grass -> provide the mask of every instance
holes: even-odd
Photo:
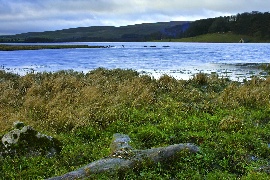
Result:
[[[262,171],[258,171],[258,168],[269,164],[270,123],[270,78],[260,79],[255,77],[251,80],[243,83],[235,82],[220,78],[215,75],[198,74],[189,80],[177,80],[172,77],[165,75],[158,79],[154,79],[146,75],[140,75],[137,71],[116,69],[110,70],[99,68],[86,74],[73,71],[61,71],[54,73],[47,72],[20,76],[2,71],[0,71],[0,127],[0,135],[10,130],[13,122],[17,120],[22,121],[43,133],[56,137],[63,142],[63,148],[60,155],[52,158],[38,157],[5,157],[0,160],[0,179],[42,179],[60,175],[76,169],[110,154],[109,146],[113,133],[125,133],[131,137],[133,148],[141,149],[163,146],[179,143],[191,142],[200,146],[201,152],[197,154],[180,153],[169,163],[147,166],[147,161],[142,168],[131,169],[127,172],[119,172],[113,175],[102,174],[90,177],[89,179],[210,179],[269,179],[270,175]]]
[[[263,40],[255,38],[250,36],[244,35],[234,34],[230,32],[226,33],[211,33],[197,36],[193,37],[184,38],[178,39],[165,39],[161,41],[168,42],[166,41],[177,42],[200,42],[217,43],[238,43],[241,38],[242,38],[246,41],[244,42],[264,42]]]
[[[103,46],[96,46],[80,45],[1,45],[0,43],[0,51],[8,51],[25,50],[32,50],[49,49],[59,49],[76,48],[106,48]]]

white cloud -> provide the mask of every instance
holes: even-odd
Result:
[[[256,11],[267,12],[270,8],[270,1],[264,0],[189,0],[191,1],[183,0],[109,0],[37,0],[0,0],[0,34],[9,34],[33,31],[40,31],[53,30],[74,27],[85,26],[108,25],[118,26],[146,22],[153,22],[177,20],[193,20],[218,16],[231,15],[238,13]]]

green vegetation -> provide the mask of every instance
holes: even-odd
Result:
[[[270,13],[268,12],[263,13],[254,11],[248,14],[248,12],[240,14],[229,16],[220,17],[205,19],[198,20],[191,23],[188,29],[184,32],[179,34],[177,38],[189,37],[193,37],[210,33],[224,33],[231,32],[234,34],[238,35],[251,37],[257,41],[255,42],[269,42],[270,38],[269,34],[270,34],[269,26],[270,22]],[[172,28],[171,31],[176,30]],[[238,38],[237,42],[240,40]]]
[[[1,158],[0,165],[0,179],[42,179],[64,174],[110,154],[109,146],[113,133],[124,133],[129,135],[133,141],[131,145],[135,148],[140,149],[163,146],[173,144],[189,142],[197,144],[202,149],[199,154],[180,153],[169,163],[147,166],[148,162],[141,168],[131,169],[127,172],[119,172],[114,175],[101,174],[90,178],[95,179],[217,179],[269,179],[270,175],[265,171],[259,171],[260,167],[269,166],[270,158],[270,78],[264,79],[254,78],[244,83],[235,82],[220,78],[215,75],[198,74],[189,80],[177,80],[166,75],[159,79],[155,79],[132,70],[123,70],[119,69],[109,70],[100,68],[85,74],[72,71],[61,71],[54,73],[47,72],[20,76],[2,71],[0,71],[0,123],[2,135],[10,129],[14,121],[19,120],[24,122],[41,132],[55,137],[63,142],[63,148],[60,155],[52,158],[38,157],[9,157]]]
[[[49,49],[59,49],[76,48],[106,48],[103,46],[96,46],[80,45],[1,45],[0,43],[0,51],[7,51],[24,50],[32,50]]]
[[[245,42],[259,42],[261,41],[251,36],[243,35],[239,35],[229,32],[227,33],[215,33],[199,35],[194,37],[190,37],[177,39],[164,39],[160,41],[167,42],[165,41],[178,42],[200,42],[219,43],[238,43],[241,38],[245,40]]]

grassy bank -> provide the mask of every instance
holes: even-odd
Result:
[[[185,38],[177,39],[167,39],[161,40],[165,42],[171,41],[169,42],[201,42],[218,43],[238,43],[241,38],[245,40],[245,42],[265,42],[265,41],[261,39],[257,39],[253,37],[244,35],[240,35],[231,33],[214,33],[210,34],[206,34],[198,36]]]
[[[77,48],[106,48],[103,46],[96,46],[80,45],[1,45],[0,43],[0,51],[7,51],[24,50],[32,50],[49,49],[60,49]]]
[[[91,178],[96,179],[198,179],[269,179],[270,175],[257,169],[267,166],[270,161],[270,122],[270,78],[264,80],[255,78],[243,84],[219,78],[215,75],[198,74],[191,80],[178,80],[165,75],[157,80],[132,70],[122,70],[118,69],[110,70],[99,68],[86,74],[70,71],[62,71],[55,73],[39,73],[20,76],[0,71],[0,127],[1,136],[10,129],[14,121],[18,120],[22,121],[43,133],[56,137],[63,142],[63,148],[60,155],[52,158],[36,157],[7,157],[0,160],[0,179],[42,179],[66,173],[110,154],[109,147],[112,135],[116,133],[124,133],[131,136],[133,148],[143,149],[187,142],[194,143],[201,147],[201,152],[195,155],[184,152],[176,156],[173,162],[148,167],[147,162],[144,167],[124,172],[120,172],[112,176],[106,175],[99,175]]]

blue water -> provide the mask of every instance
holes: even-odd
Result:
[[[215,72],[222,76],[227,76],[233,79],[246,78],[259,73],[259,71],[249,66],[239,66],[239,64],[256,63],[270,63],[270,44],[266,43],[258,43],[254,44],[250,43],[245,44],[237,43],[174,43],[170,42],[166,43],[154,42],[111,43],[113,42],[103,43],[90,43],[63,43],[66,44],[76,44],[101,45],[110,46],[110,48],[78,49],[60,49],[38,50],[16,51],[0,51],[0,65],[2,69],[23,75],[29,72],[36,72],[66,70],[71,69],[78,71],[86,72],[101,67],[112,69],[116,68],[127,69],[133,69],[150,75],[158,78],[163,74],[167,74],[173,76],[178,79],[188,79],[194,74],[200,72],[211,73]]]

